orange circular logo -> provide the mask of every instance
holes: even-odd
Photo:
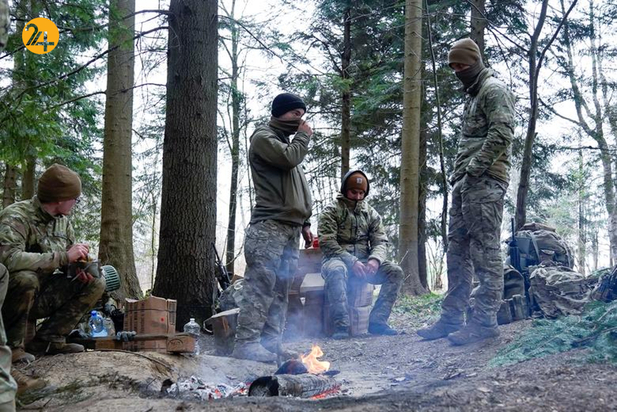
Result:
[[[38,54],[45,54],[50,52],[57,46],[59,39],[59,32],[57,27],[51,20],[40,17],[31,20],[26,24],[22,33],[22,39],[24,44],[29,51]]]

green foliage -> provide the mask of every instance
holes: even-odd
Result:
[[[553,320],[544,319],[534,321],[533,327],[525,331],[517,340],[500,351],[497,355],[489,364],[493,366],[501,366],[513,364],[540,357],[567,351],[576,348],[589,348],[588,360],[595,362],[617,362],[617,301],[609,303],[592,302],[588,305],[582,315],[578,316],[571,315]]]
[[[433,322],[440,316],[441,310],[441,303],[444,296],[431,293],[423,295],[417,296],[400,295],[393,309],[393,313],[398,317],[404,317],[405,321],[403,326],[408,327],[417,328]]]
[[[75,146],[91,146],[100,133],[97,124],[97,115],[101,111],[96,100],[78,98],[87,93],[85,84],[97,74],[102,66],[83,67],[84,59],[81,53],[90,52],[98,45],[105,35],[103,16],[106,2],[101,0],[73,0],[47,3],[44,8],[34,2],[17,2],[12,14],[18,17],[18,25],[35,17],[46,17],[53,21],[60,30],[60,43],[52,52],[42,55],[33,54],[22,47],[21,32],[13,32],[6,53],[2,58],[14,58],[14,70],[2,73],[12,80],[11,86],[0,92],[0,159],[12,165],[23,165],[28,157],[65,159],[76,154],[71,150]]]

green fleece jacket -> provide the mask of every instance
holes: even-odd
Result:
[[[0,212],[0,263],[4,264],[10,272],[28,270],[49,275],[56,269],[69,263],[67,250],[74,242],[74,231],[69,220],[66,216],[52,216],[43,209],[39,200],[36,196],[32,199],[12,204]]]
[[[464,108],[463,121],[454,168],[454,172],[450,179],[451,185],[461,179],[466,173],[477,178],[484,173],[508,184],[509,179],[511,148],[515,125],[514,97],[505,85],[493,76],[493,72],[485,68],[478,76],[477,80],[467,91],[469,96]]]
[[[311,217],[312,200],[307,181],[300,165],[308,153],[310,136],[303,132],[297,132],[292,141],[282,132],[266,125],[258,127],[250,138],[249,159],[253,182],[255,189],[255,205],[252,212],[251,223],[267,220],[274,220],[296,225],[303,225]]]
[[[318,234],[320,247],[324,255],[324,261],[334,258],[339,258],[350,267],[358,260],[364,262],[372,258],[376,259],[381,263],[386,259],[389,242],[381,221],[380,215],[365,201],[355,201],[346,198],[342,193],[338,193],[336,200],[333,204],[327,206],[319,218]]]

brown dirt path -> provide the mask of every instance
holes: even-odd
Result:
[[[332,369],[341,370],[336,378],[341,384],[342,396],[321,400],[304,400],[292,398],[241,398],[201,402],[189,398],[179,399],[159,395],[163,380],[196,375],[213,382],[235,382],[273,373],[276,366],[207,355],[189,358],[147,353],[97,352],[42,358],[25,368],[27,372],[37,374],[48,380],[53,387],[61,389],[25,406],[21,410],[72,411],[155,411],[182,410],[245,411],[310,411],[314,410],[371,411],[424,410],[439,411],[518,410],[537,411],[573,411],[616,410],[617,394],[613,387],[617,379],[617,366],[585,363],[583,351],[573,351],[495,369],[487,365],[497,352],[530,326],[530,320],[499,327],[502,335],[493,340],[464,347],[453,347],[445,340],[424,342],[412,332],[394,337],[361,337],[340,341],[328,339],[316,340],[325,353],[324,359],[332,362]],[[313,339],[291,343],[288,348],[301,352],[310,349]],[[211,338],[205,338],[201,347],[212,347]],[[393,323],[407,323],[399,317]]]

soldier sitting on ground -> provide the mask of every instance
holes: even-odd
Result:
[[[330,315],[335,327],[333,338],[342,339],[350,335],[350,322],[347,305],[347,284],[348,276],[355,276],[373,284],[381,284],[381,291],[369,318],[369,332],[378,335],[397,335],[396,331],[386,324],[404,279],[402,268],[386,260],[388,240],[383,228],[380,215],[364,200],[369,191],[369,180],[360,169],[348,172],[343,179],[341,190],[337,195],[336,201],[325,209],[319,220],[318,235],[323,253],[322,274],[325,280],[325,291],[330,310]]]
[[[35,360],[33,354],[53,354],[83,352],[84,346],[66,342],[65,338],[77,324],[84,314],[93,308],[105,290],[105,278],[95,278],[83,271],[78,271],[77,276],[70,278],[59,270],[74,262],[87,259],[89,249],[87,245],[75,242],[74,230],[67,216],[78,202],[81,194],[81,180],[75,172],[62,165],[54,164],[45,171],[39,180],[37,194],[34,198],[10,205],[0,213],[0,262],[6,266],[9,272],[8,292],[2,310],[9,345],[13,351],[12,362]],[[25,346],[27,324],[42,318],[48,318],[40,326],[33,339]]]

